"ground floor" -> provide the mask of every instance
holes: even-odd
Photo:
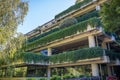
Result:
[[[43,77],[47,78],[51,76],[51,77],[56,76],[58,76],[63,79],[64,78],[76,78],[80,77],[78,78],[87,77],[96,76],[101,80],[106,80],[107,77],[110,76],[114,75],[115,76],[119,78],[120,80],[120,66],[118,65],[112,65],[108,63],[104,63],[100,64],[91,64],[79,65],[75,65],[74,67],[74,65],[62,67],[61,66],[57,67],[42,66],[40,65],[27,65],[16,67],[15,66],[11,68],[5,68],[5,67],[0,69],[0,77],[3,78],[11,76],[15,78],[19,77],[23,78],[21,77]]]

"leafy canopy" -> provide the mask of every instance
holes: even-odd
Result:
[[[14,35],[15,30],[16,31],[18,24],[21,24],[19,23],[23,22],[23,20],[26,14],[27,14],[28,8],[28,2],[27,2],[24,0],[0,0],[0,43],[6,43],[6,42],[10,37],[10,36]]]
[[[118,32],[120,29],[120,0],[109,0],[108,2],[104,3],[100,12],[102,18],[102,22],[104,26],[105,30],[112,32]]]
[[[23,34],[19,33],[17,33],[17,26],[21,23],[22,23],[24,18],[27,13],[28,9],[28,1],[22,0],[0,0],[0,65],[8,64],[12,63],[13,60],[14,62],[15,57],[14,59],[14,55],[18,55],[14,53],[18,53],[22,51],[19,50],[22,48],[22,44],[24,39]]]

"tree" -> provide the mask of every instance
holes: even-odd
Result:
[[[22,0],[0,0],[0,65],[9,65],[7,64],[11,63],[15,61],[14,55],[19,55],[18,53],[20,49],[21,51],[22,45],[24,38],[23,34],[19,33],[17,33],[17,26],[23,22],[24,18],[27,13],[28,9],[28,1]]]
[[[101,17],[103,25],[106,31],[118,33],[120,30],[120,0],[109,0],[108,2],[104,3],[100,12]]]
[[[28,8],[28,2],[27,2],[23,0],[24,1],[20,0],[0,0],[0,45],[2,43],[6,43],[6,42],[10,37],[10,36],[14,35],[14,33],[16,30],[18,25],[22,22],[23,22],[23,20],[26,14],[27,14]]]

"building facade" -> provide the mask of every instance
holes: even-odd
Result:
[[[24,59],[15,64],[10,66],[14,66],[13,77],[45,77],[49,80],[51,79],[49,78],[55,75],[59,76],[62,78],[66,75],[68,75],[76,77],[84,77],[82,76],[90,77],[95,76],[102,80],[105,80],[107,76],[115,75],[120,78],[120,47],[118,41],[117,43],[117,38],[115,34],[109,32],[105,32],[102,26],[101,19],[100,21],[99,11],[101,7],[101,5],[107,1],[108,0],[77,0],[75,4],[66,10],[56,15],[54,19],[40,26],[26,34],[27,38],[26,45],[24,48],[26,52],[24,56]],[[2,66],[0,69],[0,77],[4,77],[8,76],[6,66]]]

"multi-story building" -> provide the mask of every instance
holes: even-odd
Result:
[[[14,76],[21,77],[26,77],[24,76],[31,77],[48,77],[48,80],[50,79],[50,76],[57,75],[62,77],[67,74],[74,76],[97,76],[101,78],[102,80],[108,76],[116,74],[116,76],[120,77],[120,48],[117,37],[115,34],[109,32],[105,32],[102,26],[102,25],[99,14],[99,10],[101,9],[101,5],[108,0],[77,0],[75,4],[64,11],[57,15],[56,15],[54,19],[40,26],[26,34],[27,38],[26,44],[25,48],[26,52],[23,57],[25,58],[18,63],[14,64],[15,69],[14,72]],[[7,73],[5,73],[6,71],[6,66],[2,66],[0,72],[1,72],[0,76],[1,76],[5,77]],[[68,27],[66,26],[69,25]]]

